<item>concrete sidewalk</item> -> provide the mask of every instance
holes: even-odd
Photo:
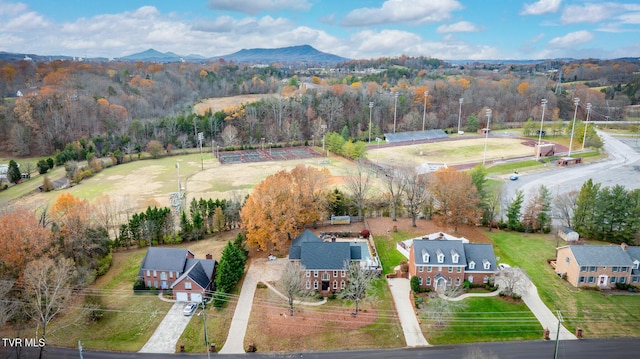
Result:
[[[401,324],[404,334],[406,345],[409,347],[413,347],[428,346],[429,344],[425,338],[418,322],[414,308],[411,302],[410,283],[408,279],[402,278],[387,278],[387,280]]]
[[[182,302],[175,302],[174,304],[166,314],[164,318],[148,341],[139,352],[142,353],[175,353],[177,343],[184,330],[193,316],[186,316],[183,314],[183,310],[186,303]]]
[[[543,328],[549,329],[550,333],[549,334],[551,340],[555,340],[558,333],[558,320],[556,316],[543,302],[539,296],[536,286],[532,283],[528,277],[527,278],[526,293],[522,294],[522,299],[541,324]],[[577,337],[566,329],[563,325],[560,325],[559,340],[577,340]]]

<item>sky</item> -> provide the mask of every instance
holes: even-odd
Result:
[[[193,54],[209,57],[227,55],[243,49],[310,45],[321,51],[353,59],[406,56],[423,56],[446,60],[515,60],[565,58],[597,58],[640,57],[640,1],[634,0],[318,0],[124,0],[99,1],[77,0],[32,0],[22,1],[0,0],[0,51],[44,55],[59,55],[116,58],[151,49],[187,56]]]

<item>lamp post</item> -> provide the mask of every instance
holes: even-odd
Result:
[[[371,140],[372,116],[372,109],[374,105],[374,102],[369,102],[368,106],[369,106],[370,114],[369,129],[369,133],[368,142],[370,145]]]
[[[572,126],[571,135],[568,153],[568,157],[572,156],[571,155],[573,138],[574,134],[575,124],[577,113],[578,106],[580,101],[580,99],[576,97],[574,100],[575,109],[574,114]]]
[[[482,163],[484,167],[486,160],[487,143],[488,141],[488,135],[490,127],[490,120],[492,112],[492,110],[491,109],[487,109],[486,111],[487,119],[488,117],[487,124],[485,131],[485,144],[484,149],[483,161]]]
[[[586,139],[587,130],[589,121],[589,117],[591,108],[591,103],[587,103],[587,115],[585,125],[583,138],[582,145],[582,150],[584,150]]]
[[[543,130],[544,117],[545,109],[547,104],[547,100],[542,98],[541,102],[542,108],[542,113],[541,124],[540,128],[539,135],[538,147],[536,155],[536,160],[539,160],[540,155],[540,151],[541,141]]]
[[[458,128],[458,135],[460,135],[461,121],[461,109],[463,102],[463,100],[465,99],[461,98],[459,100],[459,111]]]
[[[422,131],[425,131],[426,119],[426,109],[427,97],[429,93],[429,91],[425,91],[424,94],[424,103],[423,118]]]
[[[394,106],[394,117],[393,132],[395,135],[396,131],[397,113],[397,101],[400,93],[396,92],[394,94],[395,99]]]

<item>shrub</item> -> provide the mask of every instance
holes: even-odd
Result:
[[[52,182],[48,177],[49,176],[44,176],[43,180],[42,191],[45,192],[49,192],[55,189]]]
[[[420,285],[419,278],[420,277],[414,276],[413,276],[410,281],[410,286],[411,290],[415,293],[420,293],[422,289]]]
[[[367,229],[363,229],[360,234],[361,234],[362,237],[367,238],[369,237],[370,233],[371,232]]]
[[[523,297],[521,295],[513,293],[511,297],[513,297],[511,298],[515,300],[519,300]]]
[[[104,316],[106,308],[102,302],[102,298],[100,296],[92,295],[87,295],[85,298],[85,302],[84,307],[87,309],[86,314],[88,320],[96,322],[101,320]]]
[[[144,281],[142,278],[138,278],[134,283],[133,285],[133,289],[134,291],[145,290],[146,288]]]

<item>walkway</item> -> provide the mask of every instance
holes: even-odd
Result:
[[[270,262],[265,258],[258,258],[252,260],[244,280],[233,317],[226,341],[219,354],[245,354],[244,340],[249,319],[252,308],[253,300],[258,282],[274,281],[279,279],[284,268],[287,262],[287,258],[279,258]]]
[[[411,302],[410,283],[408,279],[404,278],[387,278],[387,280],[404,334],[406,345],[410,347],[428,346],[429,345],[422,332],[413,306]]]
[[[324,298],[320,301],[316,301],[312,302],[296,300],[293,301],[293,304],[296,305],[317,306],[325,304],[327,301],[327,297],[322,297]],[[278,291],[275,287],[268,283],[264,283],[268,288],[283,299],[288,302],[288,300],[287,296]]]
[[[193,316],[186,316],[183,314],[184,302],[175,302],[168,312],[151,337],[139,352],[142,353],[175,353],[177,343],[184,330]]]

